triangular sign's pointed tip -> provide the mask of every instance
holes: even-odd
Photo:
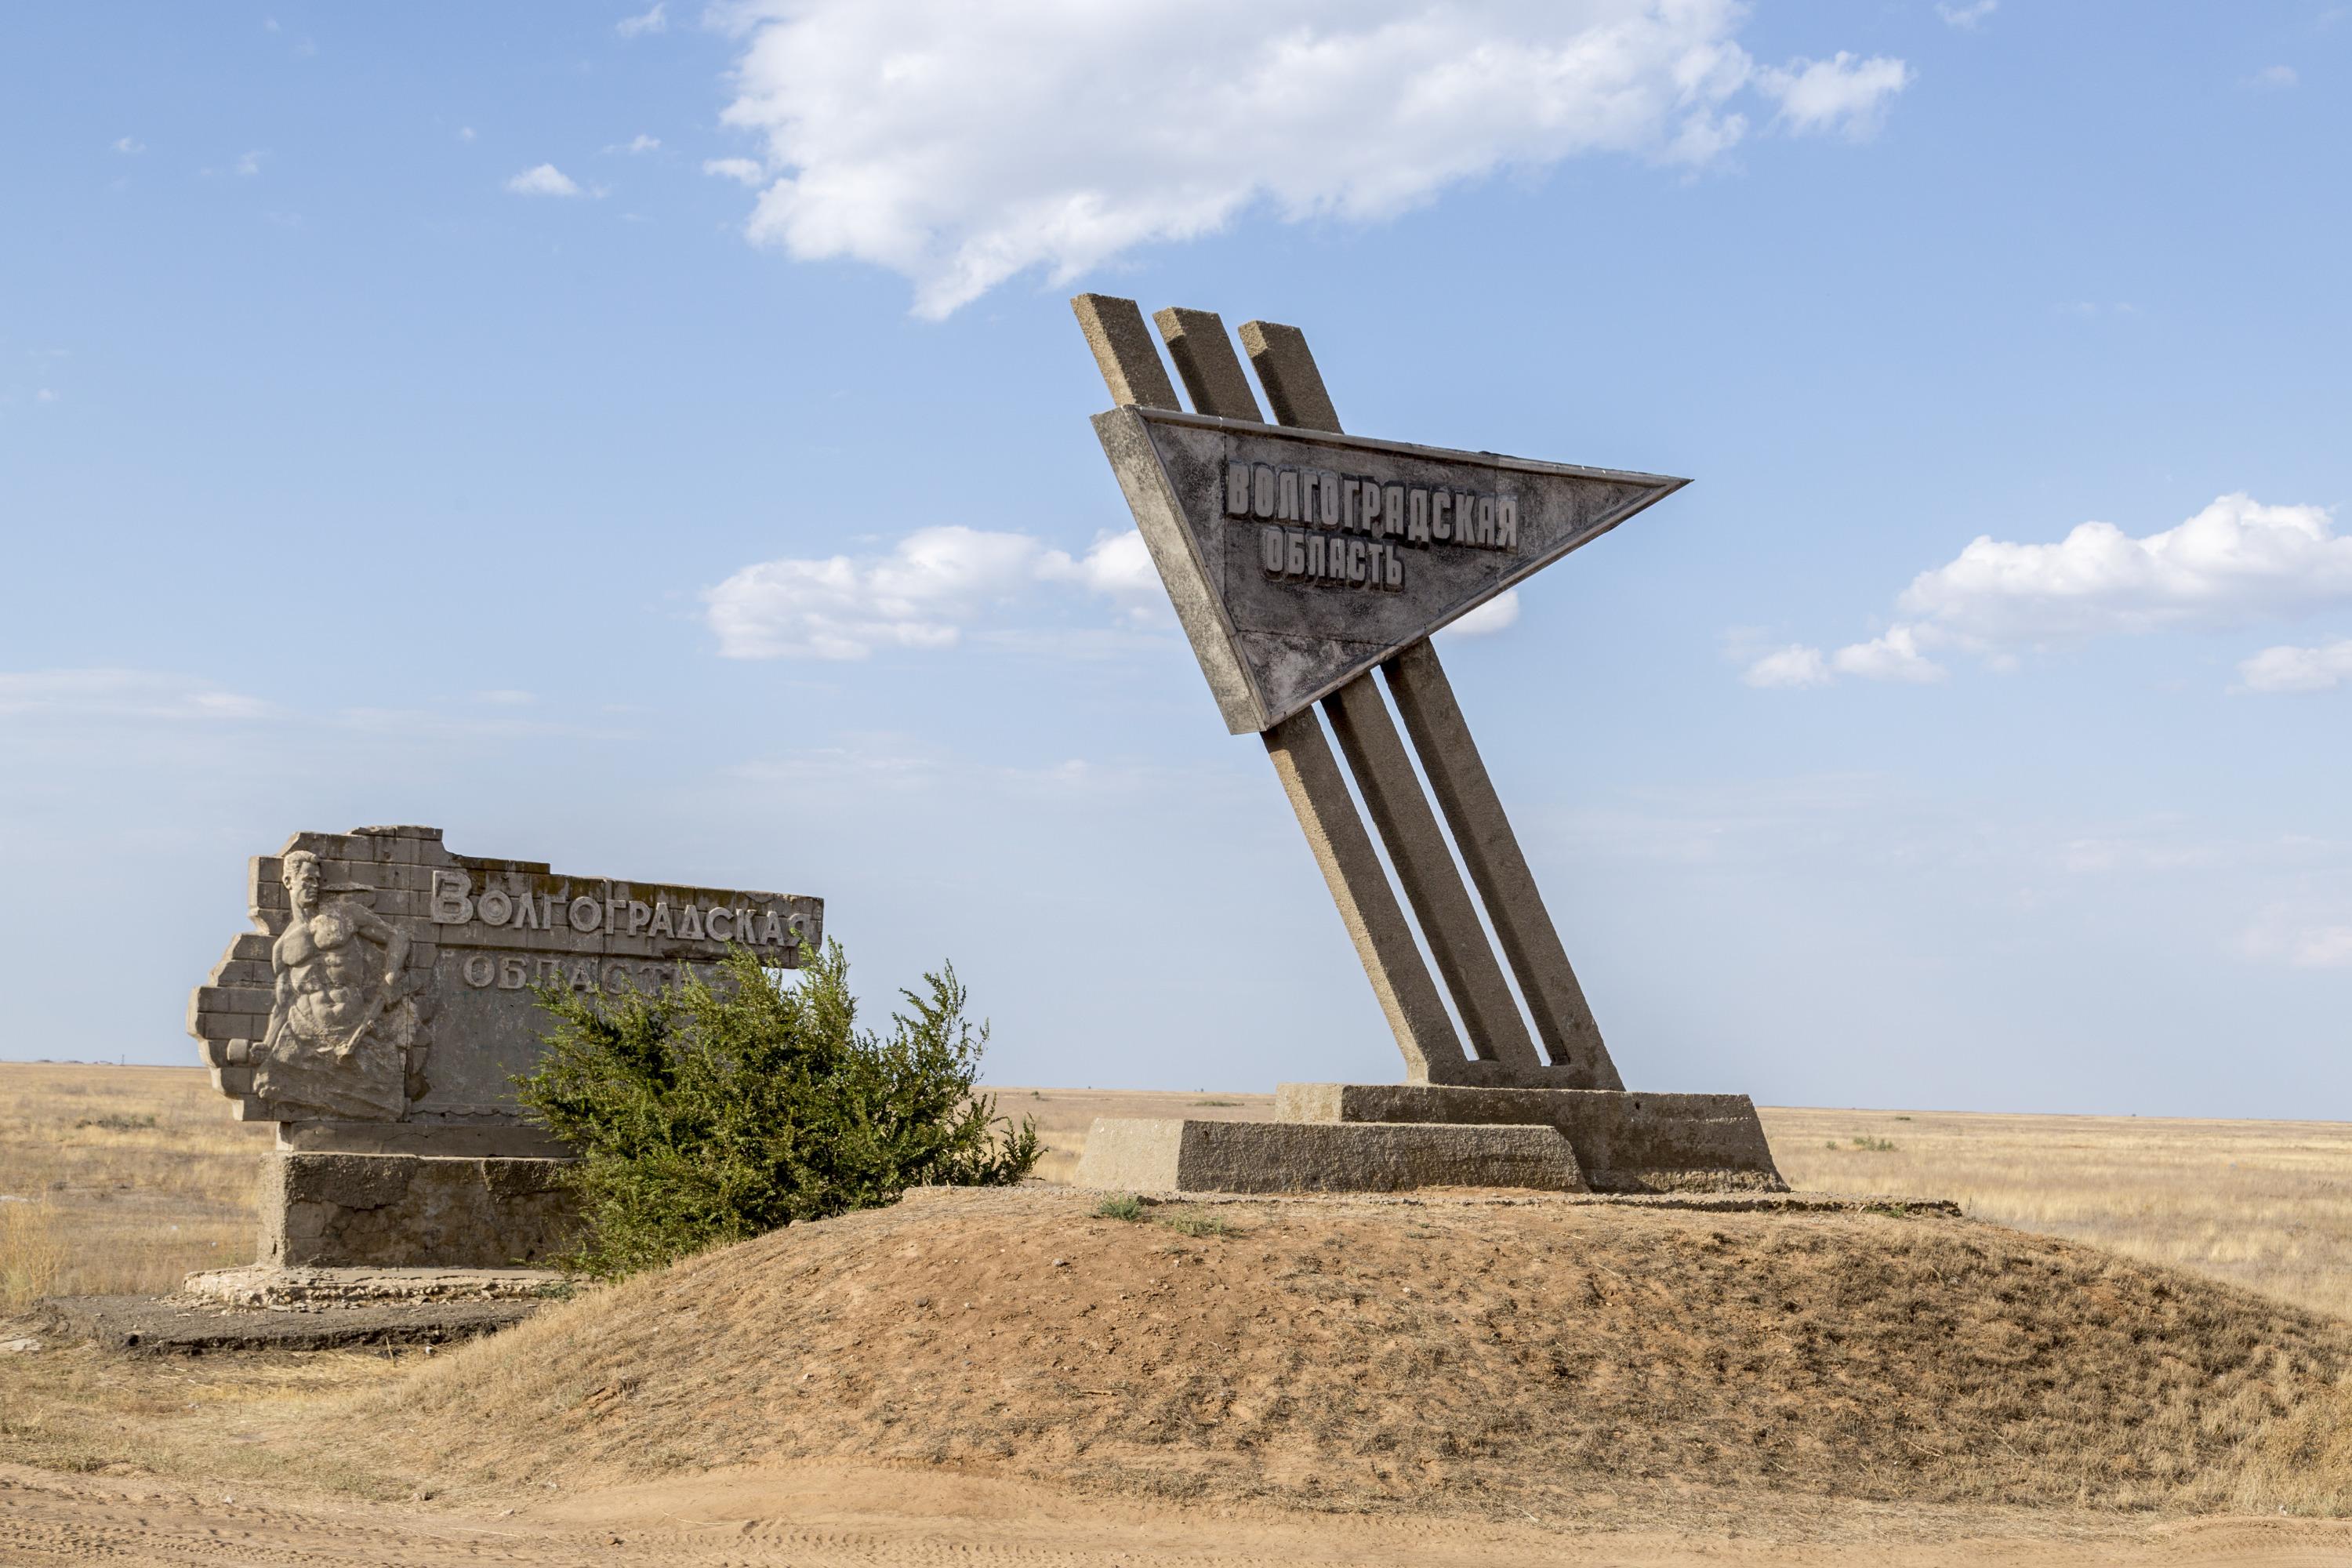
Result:
[[[1128,406],[1098,416],[1095,425],[1229,726],[1235,732],[1265,730],[1687,484],[1683,478],[1539,462]]]

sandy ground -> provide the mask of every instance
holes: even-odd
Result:
[[[925,1470],[813,1465],[741,1470],[561,1498],[516,1510],[469,1511],[196,1489],[171,1482],[71,1476],[0,1466],[0,1561],[25,1568],[51,1563],[347,1565],[421,1568],[462,1564],[769,1565],[794,1564],[1117,1565],[1355,1563],[1505,1568],[1538,1564],[1766,1568],[1901,1563],[1928,1568],[2069,1568],[2112,1564],[2231,1565],[2269,1568],[2352,1563],[2352,1523],[2228,1518],[2132,1530],[2068,1528],[2042,1520],[1993,1521],[1979,1534],[1959,1519],[1857,1518],[1847,1540],[1775,1542],[1750,1538],[1586,1532],[1526,1523],[1335,1516],[1077,1500],[1045,1487]]]

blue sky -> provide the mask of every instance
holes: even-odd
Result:
[[[2346,449],[2352,10],[2325,5],[1521,3],[1066,6],[808,2],[763,7],[12,6],[0,20],[9,239],[0,258],[0,868],[12,1005],[0,1055],[191,1061],[184,998],[241,922],[242,862],[300,827],[431,822],[462,852],[823,895],[872,1000],[951,956],[992,1022],[998,1081],[1202,1088],[1396,1077],[1395,1052],[1259,748],[1227,735],[1147,575],[1087,418],[1107,401],[1065,302],[1082,287],[1302,325],[1351,430],[1694,478],[1690,489],[1522,588],[1512,625],[1440,643],[1628,1082],[1790,1102],[2340,1118],[2352,1107],[2352,458]]]

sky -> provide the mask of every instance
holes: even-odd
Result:
[[[1400,1076],[1395,1048],[1260,746],[1224,732],[1087,422],[1108,400],[1066,304],[1082,289],[1301,326],[1351,432],[1691,478],[1692,484],[1438,643],[1625,1080],[1638,1089],[1745,1091],[1768,1103],[2340,1119],[2352,1114],[2352,396],[2351,6],[1928,0],[1416,0],[1066,3],[799,0],[750,5],[14,5],[0,13],[0,877],[9,1007],[0,1056],[192,1063],[184,999],[244,923],[244,863],[299,830],[424,822],[462,853],[550,860],[561,870],[822,895],[873,1018],[946,959],[989,1021],[995,1082],[1239,1090]]]

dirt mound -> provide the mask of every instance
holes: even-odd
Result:
[[[1539,1199],[1313,1200],[1148,1210],[1138,1222],[1095,1216],[1092,1196],[1034,1190],[921,1195],[896,1207],[782,1231],[572,1302],[420,1373],[361,1413],[383,1461],[443,1489],[639,1480],[658,1470],[835,1456],[915,1462],[1209,1499],[1257,1497],[1331,1506],[1591,1510],[1668,1492],[1731,1510],[1758,1487],[1789,1495],[1930,1503],[2344,1512],[2352,1502],[2352,1326],[2079,1246],[1946,1216],[1692,1212]]]

